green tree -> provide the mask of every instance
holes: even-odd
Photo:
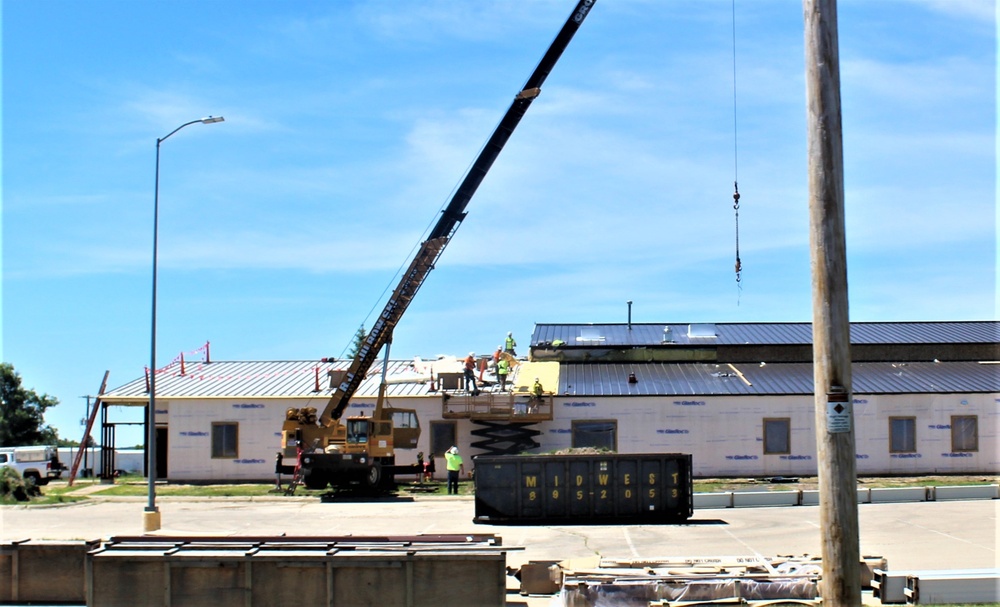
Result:
[[[79,441],[74,440],[70,439],[59,438],[56,442],[56,446],[61,447],[79,447],[80,445]],[[86,447],[96,447],[96,442],[93,436],[88,436],[87,443]]]
[[[22,387],[21,378],[10,363],[0,363],[0,446],[21,446],[55,444],[58,440],[57,432],[51,427],[44,424],[44,414],[45,410],[58,404],[58,399],[44,394],[38,395],[35,391]]]
[[[362,323],[356,333],[351,348],[347,357],[352,359],[357,356],[358,353],[364,345],[367,334]]]

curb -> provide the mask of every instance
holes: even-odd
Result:
[[[858,502],[871,504],[959,500],[1000,499],[1000,484],[983,485],[927,487],[877,488],[858,488]],[[819,505],[819,490],[794,490],[792,491],[746,491],[711,493],[693,493],[693,504],[695,509],[711,509],[745,507],[808,506]]]

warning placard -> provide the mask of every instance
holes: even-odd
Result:
[[[828,433],[835,433],[850,432],[852,427],[852,410],[851,403],[847,401],[840,401],[828,400],[827,407],[827,416],[826,424]]]

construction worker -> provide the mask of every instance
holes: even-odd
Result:
[[[506,391],[506,383],[510,368],[508,359],[503,358],[498,361],[497,374],[500,385],[500,392]]]
[[[464,465],[462,457],[459,454],[457,447],[453,446],[445,453],[448,483],[448,494],[458,494],[458,483],[460,474],[464,474]]]
[[[434,474],[436,470],[435,461],[435,456],[432,451],[428,460],[424,464],[423,476],[423,480],[426,482],[433,480]]]
[[[474,396],[479,394],[475,378],[476,360],[474,352],[470,352],[465,360],[464,377],[467,391]]]
[[[512,335],[512,332],[508,332],[506,337],[504,351],[512,356],[516,356],[515,349],[517,345]]]
[[[499,366],[499,362],[502,357],[502,346],[498,345],[496,350],[493,355],[492,364],[493,362],[493,368],[494,372],[498,372]]]
[[[529,413],[536,413],[542,403],[543,387],[538,377],[536,377],[531,392],[532,396],[529,403]]]

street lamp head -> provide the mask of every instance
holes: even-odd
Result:
[[[153,221],[152,290],[150,369],[148,393],[149,397],[146,420],[147,432],[146,449],[147,453],[148,501],[144,516],[144,531],[152,531],[160,528],[160,518],[155,502],[155,481],[157,476],[156,445],[156,377],[157,282],[158,205],[160,144],[181,129],[196,123],[211,124],[225,121],[223,117],[208,116],[183,123],[165,136],[156,140],[156,168],[154,186]]]
[[[179,126],[165,136],[157,139],[157,168],[158,170],[159,148],[161,143],[180,130],[187,126],[197,123],[209,124],[225,121],[222,116],[217,117],[211,116],[210,116],[190,121]]]

